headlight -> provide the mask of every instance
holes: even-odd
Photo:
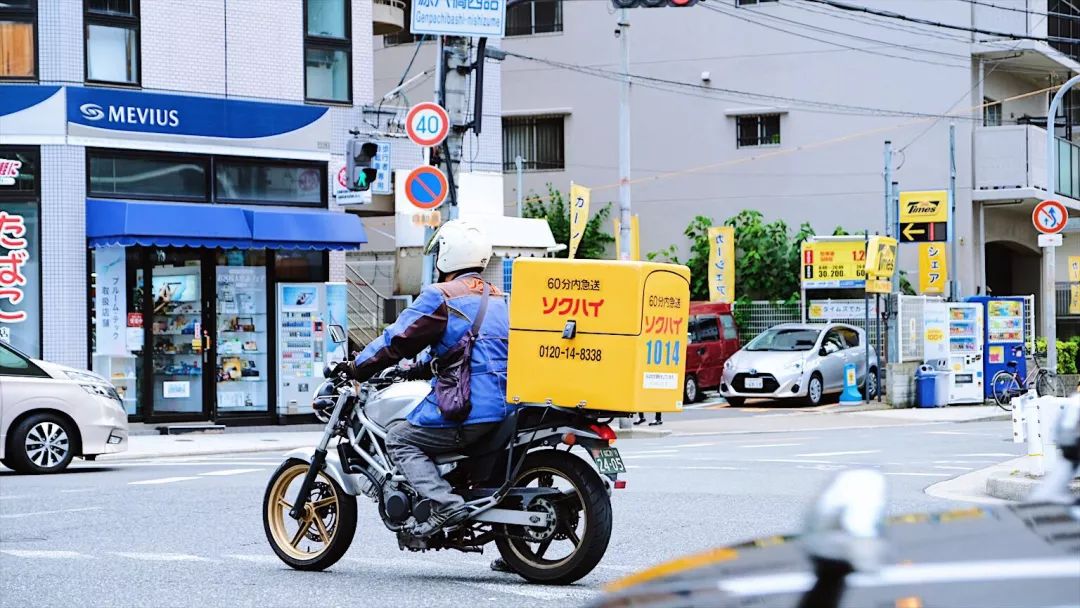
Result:
[[[732,357],[733,358],[729,358],[724,362],[723,367],[724,370],[730,370],[734,368],[734,358]]]
[[[122,400],[115,388],[113,386],[95,383],[93,384],[86,384],[80,383],[80,387],[88,393],[114,400],[118,403],[122,404]]]

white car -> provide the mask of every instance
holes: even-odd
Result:
[[[52,473],[63,471],[76,456],[92,460],[99,454],[120,452],[127,449],[128,433],[127,413],[115,388],[101,376],[89,372],[30,358],[4,343],[0,343],[0,460],[5,466],[23,473]]]

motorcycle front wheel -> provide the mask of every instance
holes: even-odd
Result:
[[[611,535],[612,513],[608,491],[596,470],[582,459],[567,452],[551,450],[542,450],[527,455],[515,483],[514,488],[552,488],[560,490],[558,497],[544,496],[535,499],[527,510],[549,514],[548,528],[539,528],[507,525],[502,527],[495,541],[502,558],[512,570],[530,582],[557,585],[571,584],[590,573],[604,556]]]
[[[289,514],[310,464],[300,459],[288,459],[276,470],[269,480],[264,498],[263,509],[264,527],[267,538],[276,555],[284,562],[293,568],[301,570],[323,570],[337,562],[349,548],[356,530],[357,508],[355,497],[348,495],[333,479],[321,472],[316,477],[302,517],[296,520]]]

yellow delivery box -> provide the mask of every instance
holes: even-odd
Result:
[[[680,265],[645,262],[519,258],[513,264],[513,287],[510,299],[510,326],[507,399],[511,402],[549,403],[560,406],[623,412],[681,411],[688,330],[690,269]]]

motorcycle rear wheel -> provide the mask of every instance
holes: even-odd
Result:
[[[279,466],[269,480],[263,503],[264,530],[268,541],[277,556],[290,567],[300,570],[324,570],[338,561],[349,548],[355,533],[357,522],[357,507],[355,497],[349,495],[331,478],[321,471],[317,476],[302,519],[294,519],[289,514],[303,478],[310,466],[308,462],[298,459],[289,459]]]
[[[567,452],[544,449],[527,455],[514,486],[560,487],[566,497],[556,503],[539,501],[534,503],[533,510],[556,513],[553,530],[532,533],[541,536],[547,535],[546,539],[530,539],[525,529],[517,526],[503,526],[495,542],[502,558],[512,570],[528,581],[542,584],[569,585],[590,573],[603,557],[610,539],[612,524],[612,511],[608,491],[596,470],[582,459]],[[570,542],[569,554],[550,560],[546,553],[555,540]],[[555,478],[559,478],[560,484],[555,486]]]

